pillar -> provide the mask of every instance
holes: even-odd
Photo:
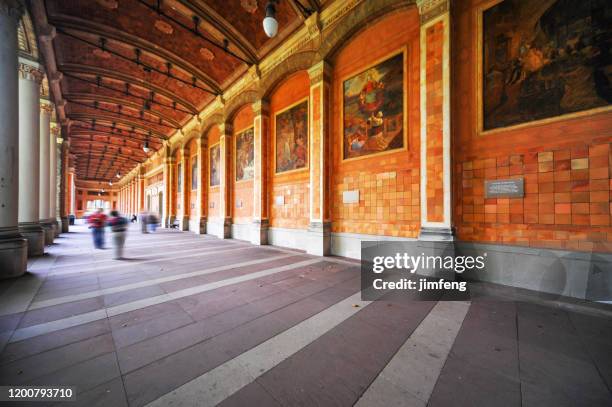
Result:
[[[419,0],[417,3],[421,17],[420,38],[420,104],[421,186],[421,226],[419,239],[430,241],[453,241],[451,213],[451,152],[450,119],[450,19],[449,0]]]
[[[269,117],[269,102],[266,100],[260,100],[253,103],[254,121],[254,166],[253,189],[253,221],[251,237],[251,243],[257,245],[264,245],[268,243],[268,233],[269,223],[267,191],[268,163]]]
[[[136,179],[137,197],[137,202],[136,213],[139,213],[145,210],[145,204],[144,200],[145,200],[144,192],[145,180],[143,176],[139,174]],[[140,174],[140,169],[139,172]]]
[[[311,254],[320,255],[329,255],[331,248],[331,226],[329,210],[330,188],[329,172],[330,160],[330,103],[331,66],[325,61],[321,61],[308,70],[310,81],[309,133],[310,205],[309,243],[306,251]]]
[[[75,201],[76,196],[75,191],[75,168],[70,166],[68,171],[69,175],[68,180],[69,196],[69,200],[68,215],[75,215],[76,208]]]
[[[175,219],[175,215],[173,212],[172,207],[174,198],[173,194],[174,192],[172,187],[174,180],[174,168],[175,164],[173,158],[167,156],[164,160],[163,174],[164,194],[162,215],[163,221],[163,225],[169,229],[173,223]]]
[[[53,221],[54,232],[57,237],[61,230],[61,221],[58,209],[58,182],[59,178],[58,161],[58,149],[57,140],[59,133],[59,128],[56,127],[57,130],[50,132],[50,172],[49,176],[50,180],[50,217]]]
[[[198,226],[195,231],[198,234],[206,234],[207,214],[207,197],[206,188],[207,184],[206,171],[207,159],[206,161],[207,151],[207,141],[199,136],[196,140],[197,158],[197,187],[195,209],[195,215],[198,221]]]
[[[19,204],[18,215],[20,232],[28,241],[28,256],[44,255],[44,231],[39,221],[40,145],[40,137],[39,132],[40,128],[39,103],[40,86],[43,77],[43,73],[38,63],[20,57],[18,66],[19,74],[19,94],[18,98],[19,108],[18,114],[19,120],[19,188],[18,194]]]
[[[179,205],[177,205],[177,215],[179,222],[179,226],[180,230],[185,231],[189,230],[189,218],[187,215],[187,199],[189,191],[187,190],[188,186],[186,179],[188,172],[187,165],[186,152],[184,146],[180,149],[180,185],[180,193],[176,195]]]
[[[40,104],[40,127],[39,132],[40,138],[39,155],[40,159],[39,178],[40,182],[39,189],[39,221],[44,230],[45,240],[45,244],[49,245],[54,241],[54,229],[53,225],[54,221],[50,216],[50,173],[51,169],[50,164],[50,145],[52,105],[47,99],[41,99]]]
[[[59,195],[59,206],[60,228],[57,232],[66,233],[69,231],[69,221],[68,217],[69,213],[69,202],[67,202],[69,198],[71,190],[71,186],[69,186],[69,176],[70,178],[69,169],[69,145],[68,140],[63,139],[60,148],[60,167],[59,174],[60,178]]]
[[[18,229],[19,159],[18,82],[18,73],[15,68],[18,62],[17,51],[17,26],[19,19],[23,13],[23,4],[19,1],[0,0],[0,85],[0,125],[2,129],[0,133],[0,279],[20,276],[25,273],[27,266],[27,240],[20,234]]]
[[[231,214],[232,208],[231,193],[230,189],[231,185],[231,160],[232,138],[232,133],[233,129],[231,124],[225,122],[219,126],[220,132],[220,189],[220,201],[219,216],[222,222],[218,229],[218,237],[224,239],[231,237]]]

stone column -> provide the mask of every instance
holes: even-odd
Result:
[[[68,184],[69,180],[69,142],[63,139],[60,148],[61,153],[60,158],[60,168],[59,175],[60,179],[59,194],[59,206],[60,228],[57,232],[66,233],[69,231],[69,221],[68,217],[69,211],[69,205],[67,201],[70,191]]]
[[[220,189],[220,199],[219,216],[222,222],[218,229],[218,237],[224,239],[231,237],[231,218],[232,204],[230,187],[231,185],[231,150],[233,129],[231,123],[224,123],[219,126],[220,132]]]
[[[320,255],[329,255],[331,248],[331,226],[329,210],[330,186],[329,176],[330,156],[330,108],[331,66],[325,61],[321,61],[308,70],[310,82],[309,130],[310,134],[309,141],[310,194],[310,210],[309,243],[306,251],[311,254]]]
[[[174,180],[174,159],[171,157],[166,157],[164,160],[163,174],[164,194],[162,215],[163,219],[163,223],[165,227],[170,228],[175,219],[175,215],[172,210],[172,206],[174,198],[172,193],[174,192],[172,187]]]
[[[267,181],[268,173],[268,152],[269,128],[269,102],[266,100],[259,100],[253,104],[254,120],[254,166],[253,189],[253,221],[251,239],[251,243],[257,245],[264,245],[268,243],[268,230],[269,226]]]
[[[19,57],[19,94],[18,98],[19,108],[19,203],[18,215],[20,232],[28,241],[28,256],[44,255],[44,231],[39,221],[40,143],[40,135],[39,98],[41,82],[44,74],[38,63]]]
[[[56,130],[51,132],[50,137],[50,212],[50,216],[53,220],[54,232],[56,236],[58,235],[61,230],[61,221],[58,209],[58,181],[59,177],[58,164],[58,151],[57,138],[59,135],[59,128],[55,127]]]
[[[180,230],[185,231],[189,230],[189,218],[187,214],[187,199],[189,191],[187,189],[188,187],[186,178],[187,178],[188,169],[186,168],[188,162],[186,156],[186,152],[184,146],[180,150],[180,192],[177,196],[177,215],[179,222],[179,226]]]
[[[452,241],[451,175],[450,97],[450,0],[416,0],[421,17],[420,38],[420,82],[421,174],[421,226],[419,239],[431,241]]]
[[[68,185],[69,191],[69,203],[68,214],[71,215],[75,215],[76,208],[75,201],[76,196],[75,191],[75,168],[73,167],[69,167],[69,176],[68,180],[69,186]]]
[[[50,164],[50,126],[52,110],[53,110],[51,103],[47,100],[41,98],[40,105],[40,127],[39,131],[40,137],[40,146],[39,150],[40,160],[39,177],[40,181],[39,190],[39,221],[44,230],[45,236],[45,244],[52,244],[54,237],[53,219],[49,217],[50,211],[50,173],[51,169]]]
[[[19,164],[18,73],[16,68],[18,63],[17,50],[17,25],[24,9],[21,1],[0,0],[0,85],[0,125],[2,129],[0,133],[0,279],[16,277],[25,273],[27,266],[27,241],[19,232],[18,226]]]
[[[197,189],[195,207],[195,214],[198,220],[198,226],[195,231],[198,234],[206,234],[207,214],[207,193],[205,193],[206,181],[205,175],[206,175],[205,167],[206,163],[207,142],[199,136],[196,140],[197,157],[196,155],[197,163]]]
[[[143,211],[145,203],[144,202],[145,199],[144,194],[144,178],[142,175],[138,175],[136,179],[136,193],[137,197],[136,202],[136,212],[134,213],[139,213]]]

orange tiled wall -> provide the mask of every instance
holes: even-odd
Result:
[[[294,228],[304,229],[308,227],[309,221],[309,168],[288,173],[275,174],[274,161],[275,128],[274,117],[275,113],[300,100],[309,96],[310,79],[307,72],[301,71],[287,78],[270,96],[270,124],[269,157],[269,191],[270,225],[273,227]],[[284,195],[284,205],[276,205],[275,197]]]
[[[235,161],[235,149],[236,135],[253,126],[254,115],[251,105],[245,105],[236,115],[233,121],[234,136],[232,142],[232,154],[231,158],[232,166],[233,205],[233,223],[240,224],[246,224],[251,223],[253,211],[253,181],[251,180],[236,182]]]
[[[535,123],[517,128],[501,129],[489,134],[477,135],[475,68],[476,7],[485,2],[478,0],[462,2],[456,9],[452,66],[454,70],[453,84],[454,184],[454,221],[459,240],[585,251],[612,251],[611,201],[612,135],[612,114],[606,113]],[[499,199],[485,199],[484,194],[484,180],[525,177],[525,198]]]
[[[338,54],[334,62],[332,119],[333,127],[332,215],[332,231],[337,232],[358,233],[410,237],[417,237],[420,223],[419,128],[419,17],[416,8],[397,12],[371,25],[353,38]],[[361,71],[379,60],[404,47],[406,48],[406,79],[407,105],[405,109],[407,115],[408,149],[398,152],[342,162],[341,105],[343,79]],[[343,191],[359,190],[359,203],[343,204]]]
[[[210,187],[210,175],[207,170],[208,175],[206,180],[204,180],[205,184],[208,189],[208,218],[218,218],[220,215],[220,199],[219,186]],[[213,126],[208,133],[208,150],[205,154],[209,154],[210,147],[219,142],[220,136],[220,132],[218,126]],[[210,167],[210,156],[209,156],[207,162]]]

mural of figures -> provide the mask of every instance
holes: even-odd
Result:
[[[541,1],[521,0],[504,0],[483,12],[482,88],[483,129],[488,130],[610,105],[612,98],[612,61],[610,57],[610,42],[612,38],[612,26],[609,19],[612,14],[612,3],[608,0],[545,0]]]
[[[235,165],[236,181],[241,181],[253,179],[254,175],[254,136],[253,127],[240,133],[236,136],[235,155]]]
[[[220,185],[220,145],[216,144],[210,148],[210,186],[216,186]]]
[[[308,164],[308,101],[304,100],[276,114],[275,119],[275,131],[276,173],[280,173],[290,171],[302,169],[306,168]]]
[[[343,159],[350,159],[389,151],[404,148],[406,144],[404,130],[404,52],[391,57],[366,70],[343,81]]]
[[[192,167],[191,182],[191,189],[193,190],[197,189],[198,179],[198,167],[197,160],[198,159],[194,158],[194,163]]]

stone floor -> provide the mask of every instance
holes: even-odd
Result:
[[[612,312],[603,306],[569,303],[523,292],[519,297],[500,286],[470,302],[436,301],[394,301],[391,297],[372,302],[361,301],[359,293],[359,264],[342,258],[322,258],[284,249],[166,230],[142,236],[134,226],[126,242],[126,261],[112,260],[111,250],[94,250],[86,227],[75,226],[48,248],[48,254],[30,262],[28,276],[0,283],[0,385],[69,385],[77,387],[77,401],[64,404],[88,406],[215,406],[539,406],[612,406]]]

